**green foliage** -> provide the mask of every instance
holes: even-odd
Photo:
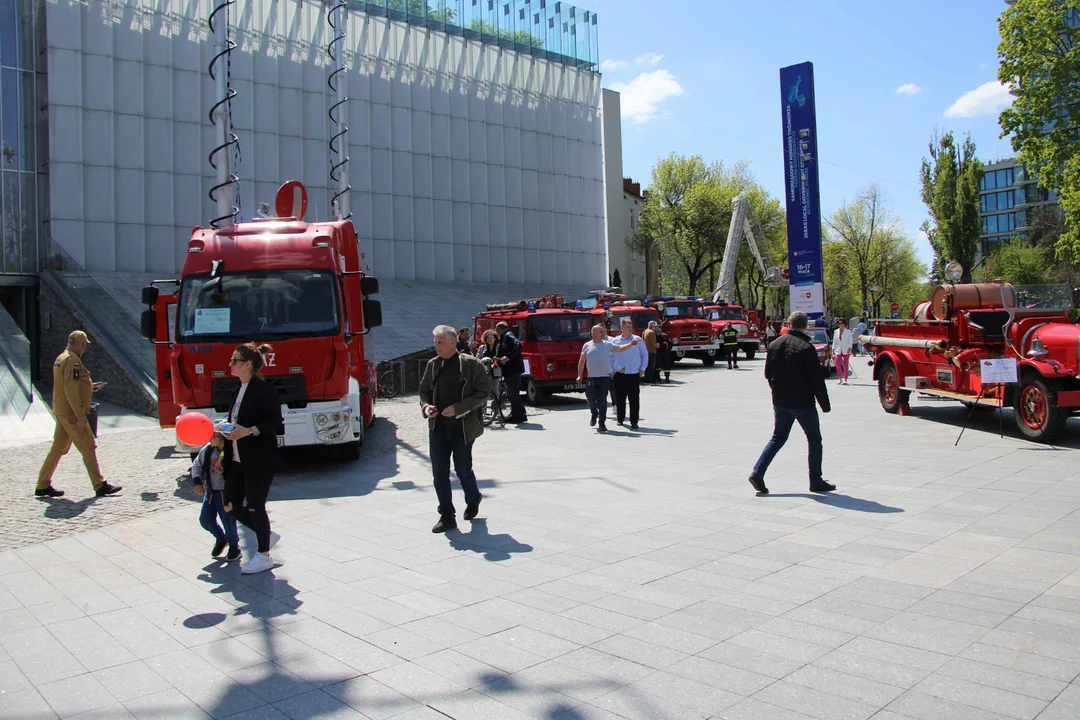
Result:
[[[1038,284],[1047,282],[1051,271],[1051,260],[1046,249],[1032,242],[1017,240],[1012,240],[1001,245],[987,262],[986,279],[993,278],[1016,284]]]
[[[964,268],[963,282],[970,282],[970,274],[976,258],[981,228],[979,213],[979,186],[983,171],[982,163],[976,157],[976,147],[969,135],[958,149],[953,134],[950,132],[930,142],[929,149],[933,163],[924,158],[921,168],[922,197],[931,218],[921,226],[934,250],[934,265],[930,275],[937,280],[941,279],[944,266],[952,261],[959,262]]]
[[[386,6],[390,10],[405,12],[410,15],[418,17],[424,17],[441,22],[452,23],[456,15],[455,11],[446,0],[435,0],[435,6],[426,0],[385,0],[381,2],[376,0],[377,4]]]
[[[1057,258],[1074,262],[1080,261],[1080,140],[1077,129],[1080,125],[1080,28],[1069,26],[1069,17],[1080,18],[1080,0],[1021,0],[1003,12],[999,25],[1000,34],[998,79],[1012,89],[1015,98],[1011,107],[1002,112],[999,119],[1003,137],[1011,136],[1012,146],[1025,166],[1037,176],[1040,187],[1057,190],[1060,204],[1065,213],[1066,230],[1055,244]]]
[[[712,291],[719,272],[733,209],[732,201],[740,192],[746,195],[760,220],[764,237],[757,240],[768,245],[778,258],[786,259],[786,246],[780,246],[786,231],[784,214],[779,202],[758,185],[745,163],[738,163],[728,168],[722,162],[706,163],[700,156],[684,157],[673,154],[658,161],[652,172],[652,182],[641,212],[638,230],[628,244],[635,251],[645,253],[655,250],[659,252],[661,264],[661,289],[664,294],[706,294]],[[762,274],[753,261],[749,250],[745,245],[741,248],[735,283],[735,297],[750,308],[764,304],[766,295]]]
[[[469,29],[485,35],[490,35],[519,44],[539,48],[544,47],[544,40],[535,36],[530,32],[526,30],[513,31],[513,30],[500,28],[496,25],[480,19],[475,19],[469,23]]]
[[[889,211],[885,196],[877,186],[872,184],[863,190],[855,200],[838,208],[826,223],[826,237],[823,246],[823,264],[828,308],[834,316],[850,317],[862,314],[865,307],[871,307],[875,316],[888,315],[888,304],[894,301],[901,305],[901,313],[909,313],[914,303],[927,297],[922,279],[927,269],[919,259],[913,241],[903,233],[898,221]]]

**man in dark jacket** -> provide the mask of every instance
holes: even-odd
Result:
[[[835,486],[824,481],[822,475],[822,441],[815,399],[825,414],[831,410],[823,373],[815,350],[806,332],[808,317],[804,312],[794,312],[789,318],[789,332],[771,343],[767,352],[764,375],[770,384],[774,409],[774,430],[748,480],[759,494],[769,494],[763,479],[771,462],[787,440],[794,421],[798,421],[807,437],[809,453],[810,492],[825,492],[836,490]]]
[[[511,415],[508,422],[518,424],[526,422],[527,418],[525,407],[520,395],[521,378],[524,371],[524,366],[521,343],[510,330],[507,322],[499,322],[496,327],[496,331],[499,336],[498,357],[511,407]]]
[[[479,360],[470,355],[459,353],[456,347],[456,334],[452,326],[440,325],[433,330],[436,355],[426,366],[420,384],[420,405],[429,425],[429,451],[440,517],[432,532],[440,533],[457,527],[449,475],[451,456],[454,462],[454,468],[465,495],[466,507],[463,518],[468,521],[476,517],[481,497],[472,467],[472,445],[484,430],[479,411],[489,395],[489,382],[486,370]]]

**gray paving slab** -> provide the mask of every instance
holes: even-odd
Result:
[[[823,417],[826,473],[841,489],[830,497],[806,492],[805,445],[796,432],[767,475],[772,496],[755,497],[745,478],[771,427],[759,362],[739,372],[679,367],[675,386],[644,388],[642,431],[592,434],[580,399],[560,399],[531,411],[527,426],[491,429],[476,443],[476,467],[484,497],[479,518],[444,536],[429,533],[435,516],[424,428],[411,398],[380,405],[380,421],[359,464],[297,457],[275,482],[270,504],[274,526],[282,535],[273,572],[247,577],[209,557],[210,537],[198,526],[195,504],[181,494],[159,509],[89,504],[74,521],[39,513],[0,521],[20,542],[0,552],[0,716],[21,717],[458,718],[769,718],[909,718],[1073,718],[1080,698],[1080,481],[1073,447],[1050,449],[998,434],[996,423],[977,424],[953,447],[961,412],[937,405],[901,419],[881,412],[869,382],[832,389],[834,412]],[[176,458],[136,462],[146,492],[173,493]],[[128,453],[152,455],[162,441],[119,429],[107,437]],[[851,458],[869,448],[874,464],[857,468]]]

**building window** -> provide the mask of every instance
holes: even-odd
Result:
[[[636,229],[636,221],[635,214],[633,208],[629,208],[629,213],[630,225],[631,229]]]

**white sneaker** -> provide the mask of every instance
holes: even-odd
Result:
[[[271,531],[270,534],[269,545],[270,550],[280,541],[281,537],[277,532]]]
[[[241,574],[255,574],[273,568],[274,564],[272,559],[269,554],[265,555],[257,552],[253,556],[249,562],[241,569]]]

